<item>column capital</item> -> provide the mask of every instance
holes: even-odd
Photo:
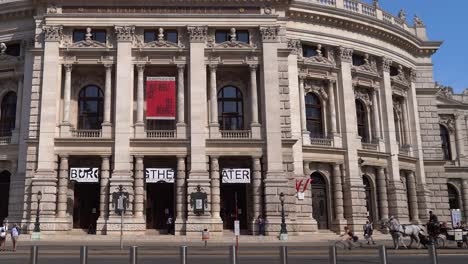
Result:
[[[218,64],[209,64],[208,66],[211,72],[216,72],[218,67]]]
[[[45,25],[47,26],[43,26],[42,30],[44,34],[44,41],[49,42],[57,42],[61,41],[63,34],[63,27],[61,26],[55,26]]]
[[[352,58],[354,50],[351,48],[346,48],[341,46],[339,47],[338,48],[338,56],[342,62],[352,63]]]
[[[255,72],[258,68],[259,65],[257,64],[249,64],[249,68],[251,72]]]
[[[106,70],[111,70],[113,67],[113,63],[104,63],[103,66],[104,66]]]
[[[115,29],[116,40],[119,42],[129,42],[133,41],[135,30],[135,26],[115,26],[114,31]]]
[[[136,68],[137,68],[138,72],[141,72],[145,70],[146,65],[144,64],[140,64],[142,63],[138,64],[135,64]]]
[[[208,28],[207,26],[188,26],[187,29],[189,36],[189,38],[190,42],[197,43],[202,43],[206,42],[207,38],[207,34]]]
[[[383,57],[382,60],[382,68],[384,72],[388,72],[389,74],[390,70],[390,69],[393,63],[393,60],[392,59],[387,57]]]
[[[176,65],[179,72],[184,71],[186,67],[186,64],[178,64]]]
[[[71,72],[73,67],[73,64],[71,63],[70,63],[63,64],[64,67],[67,73]]]
[[[261,26],[260,29],[260,33],[262,37],[262,41],[265,43],[274,43],[278,41],[279,29],[279,27],[277,26]]]
[[[293,50],[291,54],[301,56],[302,54],[302,45],[300,39],[288,39],[288,48]]]

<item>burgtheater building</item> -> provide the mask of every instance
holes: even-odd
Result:
[[[434,81],[431,57],[442,43],[428,39],[423,21],[417,17],[409,23],[403,10],[397,17],[381,9],[377,0],[371,5],[355,0],[252,0],[232,1],[210,0],[144,1],[0,0],[0,129],[0,221],[17,222],[31,232],[38,212],[43,233],[63,234],[95,227],[99,235],[120,231],[120,217],[116,212],[115,193],[121,184],[127,196],[124,230],[143,233],[164,229],[169,215],[174,218],[176,235],[198,235],[206,227],[214,237],[234,228],[234,219],[240,220],[240,228],[243,234],[257,234],[256,217],[265,216],[267,235],[278,235],[281,221],[280,193],[285,194],[284,207],[289,235],[304,235],[322,230],[340,231],[347,224],[360,229],[367,219],[377,224],[379,220],[394,216],[404,223],[426,221],[431,209],[444,221],[450,221],[450,209],[459,209],[468,221],[468,92],[458,94]]]

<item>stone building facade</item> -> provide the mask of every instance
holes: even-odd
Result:
[[[142,233],[163,229],[168,216],[174,216],[176,235],[194,235],[207,227],[215,237],[232,228],[237,218],[244,233],[255,234],[258,230],[255,219],[261,214],[266,218],[268,235],[277,235],[281,222],[280,193],[285,194],[284,207],[289,234],[300,235],[327,229],[337,232],[347,225],[360,227],[367,219],[375,223],[392,215],[404,222],[424,222],[430,209],[449,221],[450,208],[460,208],[468,217],[468,161],[464,150],[467,145],[468,94],[458,95],[434,82],[431,57],[442,43],[427,39],[425,25],[417,16],[410,26],[403,11],[396,17],[381,9],[376,0],[372,6],[356,0],[311,0],[179,1],[93,1],[3,0],[0,15],[0,100],[1,104],[0,173],[0,221],[18,222],[31,231],[38,209],[38,192],[42,194],[39,211],[43,232],[62,233],[95,227],[100,235],[115,232],[120,228],[113,192],[121,185],[129,195],[124,229]],[[176,87],[172,96],[176,103],[173,118],[153,120],[150,116],[153,105],[149,104],[148,80],[171,80]],[[97,175],[95,180],[84,182],[72,175]],[[152,183],[150,173],[156,173],[163,180]],[[235,178],[234,183],[223,178],[226,174]],[[197,203],[195,193],[204,198]]]

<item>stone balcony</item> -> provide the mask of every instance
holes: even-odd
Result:
[[[70,131],[73,138],[101,138],[102,136],[102,130],[100,129],[96,130],[86,129],[76,129]]]
[[[220,134],[222,139],[252,139],[252,134],[250,130],[220,130]]]
[[[151,139],[173,139],[177,138],[177,135],[176,130],[146,130],[146,138]]]
[[[333,147],[333,140],[328,138],[317,138],[311,137],[310,140],[310,144],[314,146],[318,146]]]
[[[362,142],[362,148],[363,150],[374,151],[379,151],[379,144],[375,143],[370,143]]]

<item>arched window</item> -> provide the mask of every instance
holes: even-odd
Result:
[[[458,192],[454,186],[450,184],[447,184],[448,189],[448,193],[449,203],[450,209],[460,209],[459,201],[459,197]]]
[[[365,105],[359,100],[355,100],[356,108],[357,124],[358,130],[358,134],[361,138],[362,143],[363,142],[368,142],[369,140],[368,136],[367,119],[367,113]]]
[[[322,107],[321,102],[317,95],[313,93],[308,93],[305,98],[307,129],[310,133],[311,137],[318,138],[323,137],[322,116]]]
[[[441,139],[443,156],[444,160],[452,160],[451,148],[449,131],[448,130],[445,126],[441,125],[440,126],[440,135]]]
[[[318,229],[329,229],[328,199],[327,192],[327,184],[323,176],[318,172],[314,172],[311,176],[311,180],[312,180],[311,184],[312,202],[312,212],[313,218],[317,221]]]
[[[218,91],[218,118],[221,130],[240,130],[244,129],[243,99],[241,91],[237,88],[233,86],[226,86]]]
[[[8,92],[3,98],[1,104],[1,108],[0,131],[0,136],[11,136],[11,134],[12,130],[16,128],[15,127],[16,109],[17,97],[15,92]]]
[[[101,125],[103,121],[103,94],[102,90],[98,87],[94,85],[90,85],[85,87],[81,90],[79,94],[78,105],[78,129],[101,129]]]

